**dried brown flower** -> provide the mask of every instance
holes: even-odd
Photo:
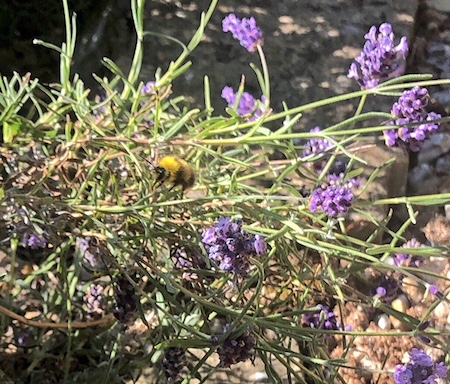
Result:
[[[429,241],[432,245],[437,246],[446,246],[450,245],[450,220],[446,217],[442,215],[437,215],[433,218],[432,218],[422,230]]]

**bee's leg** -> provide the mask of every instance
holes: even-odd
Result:
[[[164,180],[155,180],[155,181],[152,186],[152,188],[153,190],[159,188],[164,182]]]
[[[176,185],[174,184],[168,189],[167,193],[168,193],[174,189]]]

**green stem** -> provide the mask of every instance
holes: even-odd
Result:
[[[137,37],[135,52],[127,80],[124,85],[124,88],[120,97],[124,100],[128,99],[131,91],[131,87],[135,84],[139,76],[142,65],[143,55],[143,39],[144,33],[143,22],[143,18],[145,6],[145,0],[132,0],[131,4],[133,19]]]
[[[442,79],[444,80],[424,81],[418,81],[409,83],[397,84],[384,87],[380,89],[376,88],[368,90],[362,90],[342,95],[335,96],[325,99],[313,102],[294,108],[266,117],[265,122],[275,121],[293,115],[306,111],[340,102],[342,102],[356,98],[359,98],[365,95],[372,95],[380,94],[380,92],[384,92],[392,90],[397,90],[410,88],[416,86],[448,85],[450,84],[450,79]],[[239,126],[239,129],[247,129],[254,125],[252,121]]]
[[[213,0],[210,5],[207,12],[202,14],[200,25],[196,32],[192,38],[188,45],[183,51],[176,61],[171,63],[168,70],[158,81],[158,85],[161,86],[165,84],[170,82],[172,78],[174,73],[180,68],[187,58],[191,53],[200,43],[205,30],[206,26],[210,20],[219,0]]]
[[[266,59],[262,47],[258,43],[257,48],[260,57],[262,70],[263,70],[264,78],[264,86],[263,93],[265,96],[267,100],[267,101],[265,105],[267,109],[270,104],[270,79],[268,67]]]

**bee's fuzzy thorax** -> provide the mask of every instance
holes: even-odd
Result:
[[[195,181],[195,176],[194,172],[192,168],[186,161],[174,156],[164,156],[160,161],[158,165],[155,169],[156,175],[157,173],[156,185],[159,186],[167,182],[168,183],[172,184],[171,189],[179,185],[183,186],[182,187],[183,191],[192,187]]]

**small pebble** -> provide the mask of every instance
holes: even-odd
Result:
[[[378,319],[377,324],[380,329],[387,330],[391,329],[391,323],[388,316],[389,315],[383,314],[381,315],[380,315]]]
[[[440,302],[436,307],[433,312],[437,318],[441,318],[450,316],[449,311],[446,304],[444,302]]]
[[[255,372],[255,373],[253,376],[253,381],[256,383],[265,383],[269,382],[269,380],[268,375],[264,372]]]
[[[401,295],[391,303],[392,308],[402,313],[406,313],[406,310],[410,307],[409,302],[406,296],[405,295]],[[401,330],[407,330],[407,328],[405,324],[395,317],[393,316],[389,316],[389,318],[393,327],[393,328]]]
[[[407,294],[410,300],[413,304],[416,304],[422,301],[424,295],[425,289],[422,284],[421,284],[416,280],[415,279],[408,276],[407,276],[403,278],[402,283],[402,288],[403,292]]]

